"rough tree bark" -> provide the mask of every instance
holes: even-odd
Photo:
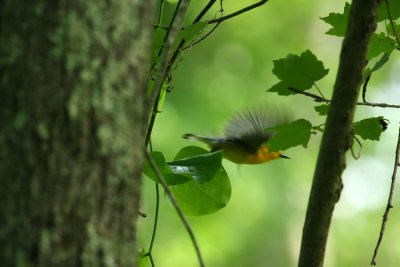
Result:
[[[153,1],[122,0],[116,1],[97,0],[93,1],[37,1],[5,0],[0,3],[0,218],[1,225],[0,238],[1,247],[0,254],[1,266],[136,266],[136,221],[138,212],[140,179],[142,166],[142,149],[145,131],[144,99],[150,63],[151,36],[154,14]]]
[[[353,135],[352,130],[353,117],[362,80],[363,72],[366,62],[366,56],[369,40],[376,27],[376,11],[379,0],[354,0],[351,8],[347,30],[342,46],[340,61],[329,112],[316,166],[304,227],[298,267],[318,267],[323,265],[326,243],[334,207],[340,197],[342,186],[341,176],[345,166],[345,153],[351,147]]]

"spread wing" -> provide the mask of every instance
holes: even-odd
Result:
[[[268,119],[266,112],[259,110],[253,111],[247,111],[239,114],[232,118],[226,127],[224,131],[225,138],[229,141],[242,145],[243,147],[251,152],[255,152],[262,144],[268,142],[274,133],[270,131],[268,132],[264,129],[271,127],[274,120]]]

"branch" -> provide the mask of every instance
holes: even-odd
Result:
[[[360,91],[365,64],[369,40],[376,27],[376,11],[379,0],[353,0],[351,7],[346,34],[342,44],[339,65],[332,98],[322,139],[310,194],[304,226],[298,267],[318,267],[323,266],[325,251],[331,220],[335,206],[340,197],[343,185],[341,177],[345,167],[345,155],[351,146],[353,138],[352,125],[355,109]]]
[[[215,19],[208,21],[208,24],[220,23],[221,22],[239,15],[243,13],[247,12],[264,4],[269,1],[267,0],[261,0],[261,1],[246,7],[228,15]]]
[[[295,88],[291,87],[288,87],[288,89],[299,94],[301,94],[312,98],[317,102],[327,102],[329,103],[333,101],[317,95]],[[400,108],[400,105],[389,104],[383,103],[379,103],[361,102],[356,102],[356,105],[367,106],[377,107],[386,108]]]
[[[152,249],[154,244],[157,228],[158,223],[159,207],[159,186],[157,182],[155,182],[156,199],[155,214],[153,228],[152,234],[148,251],[146,255],[144,256],[148,256],[150,260],[152,267],[154,267],[155,266],[154,261],[152,255]]]
[[[165,47],[163,56],[161,60],[160,66],[160,70],[157,78],[154,84],[148,104],[152,105],[153,107],[149,124],[146,135],[145,144],[148,145],[157,112],[158,101],[163,83],[168,70],[169,63],[171,59],[171,50],[174,43],[181,27],[185,13],[190,2],[190,0],[180,0],[177,5],[174,15],[172,19],[168,30],[164,39]],[[160,48],[159,54],[160,56],[162,52],[162,48]]]
[[[213,5],[216,1],[217,0],[210,0],[208,3],[199,14],[195,19],[192,24],[199,22],[201,19],[208,11]]]
[[[164,189],[166,194],[169,198],[178,215],[187,231],[195,249],[198,259],[200,266],[201,267],[205,267],[204,262],[197,242],[193,232],[177,201],[172,193],[169,188],[162,174],[158,168],[154,160],[148,151],[145,148],[144,153],[151,166]]]
[[[397,170],[399,165],[400,143],[400,126],[399,128],[399,132],[396,150],[395,155],[395,159],[392,177],[391,178],[391,183],[389,195],[387,204],[386,209],[384,213],[380,232],[379,236],[374,252],[371,262],[371,265],[376,265],[376,259],[381,242],[383,238],[384,233],[386,224],[388,220],[390,209],[393,208],[392,201],[394,190],[396,180]]]
[[[208,37],[220,24],[221,23],[217,23],[208,33],[203,36],[198,40],[191,44],[187,46],[182,48],[182,50],[185,50],[194,46],[195,45],[196,45]]]

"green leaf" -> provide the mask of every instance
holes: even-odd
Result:
[[[312,131],[312,126],[310,122],[304,119],[299,119],[291,123],[279,125],[270,129],[276,132],[275,133],[269,142],[270,150],[273,151],[283,150],[300,145],[307,147]]]
[[[213,213],[226,206],[230,199],[231,193],[231,185],[227,174],[222,165],[220,167],[212,179],[207,182],[201,183],[194,180],[183,184],[171,186],[171,190],[173,193],[183,212],[188,215],[198,216]],[[177,158],[191,156],[202,155],[209,152],[199,147],[193,147],[184,151],[181,150],[179,154],[178,152]]]
[[[190,175],[183,173],[176,173],[168,166],[162,153],[160,152],[154,151],[156,152],[152,152],[152,156],[157,166],[164,178],[167,184],[171,185],[180,184],[188,182],[192,179]],[[151,166],[149,162],[146,161],[144,165],[144,169],[143,171],[146,176],[155,181],[159,183],[160,182],[157,175],[156,174]]]
[[[395,37],[395,33],[391,24],[392,23],[387,23],[386,28],[386,30],[389,36]],[[393,25],[395,29],[397,34],[400,34],[400,24],[393,22],[394,25]]]
[[[273,73],[285,84],[290,87],[293,87],[298,89],[303,90],[311,88],[315,81],[319,80],[327,74],[329,70],[324,68],[323,63],[317,59],[317,58],[311,51],[307,50],[300,55],[301,56],[290,54],[285,58],[273,61],[274,65]],[[283,85],[278,85],[281,87]]]
[[[208,23],[204,21],[200,21],[191,25],[185,30],[181,32],[182,34],[182,38],[187,42],[188,42],[197,36],[200,32]]]
[[[222,151],[210,153],[206,152],[201,155],[197,153],[195,156],[188,158],[181,159],[170,162],[166,162],[162,152],[153,152],[152,154],[153,158],[166,181],[168,185],[173,185],[185,183],[194,179],[198,183],[203,183],[207,182],[213,178],[218,170],[220,169],[222,160]],[[148,177],[157,182],[159,182],[158,177],[148,162],[144,167],[144,172]],[[193,151],[198,151],[196,147],[190,146],[184,148],[178,152],[177,157],[179,158],[183,158],[182,155],[190,156]]]
[[[380,121],[384,119],[381,115],[380,117],[378,117],[368,118],[354,123],[353,126],[354,133],[359,136],[363,139],[365,140],[369,139],[370,140],[374,140],[378,141],[382,132],[384,130],[380,122]]]
[[[278,95],[286,96],[296,94],[296,93],[290,90],[289,90],[287,85],[281,81],[279,82],[271,87],[271,88],[266,91],[270,92],[274,92],[278,93]]]
[[[189,174],[196,182],[200,183],[204,183],[210,181],[221,167],[222,160],[223,156],[222,151],[211,152],[211,153],[201,148],[194,146],[188,146],[181,149],[177,154],[174,161],[167,163],[170,168],[176,173]]]
[[[380,68],[384,66],[389,59],[392,52],[388,52],[390,53],[384,53],[381,57],[375,64],[372,68],[373,69],[367,68],[366,69],[364,73],[364,78],[363,76],[364,82],[366,78],[374,72],[379,70]]]
[[[188,215],[199,216],[214,213],[227,205],[230,199],[231,193],[231,185],[227,173],[222,167],[216,174],[210,182],[202,184],[197,183],[193,181],[179,185],[171,186],[172,191],[184,213]]]
[[[395,20],[400,17],[400,1],[398,0],[388,0],[390,9],[390,13],[393,20]],[[389,18],[387,11],[387,7],[385,1],[381,0],[383,1],[380,1],[380,4],[377,11],[378,17],[378,22],[382,21]]]
[[[367,57],[368,59],[369,60],[380,55],[382,53],[390,53],[395,49],[394,44],[392,40],[387,37],[384,33],[376,34],[374,33],[371,37],[371,39],[369,45]]]
[[[154,32],[153,36],[152,53],[152,62],[153,64],[157,64],[160,60],[160,55],[158,55],[159,51],[164,44],[165,43],[163,43],[166,32],[165,30],[161,28],[157,28]]]
[[[321,104],[323,105],[316,106],[314,107],[315,111],[319,114],[317,115],[321,115],[324,116],[328,114],[329,109],[329,105],[327,104]]]
[[[327,31],[326,34],[342,37],[345,35],[346,30],[351,6],[350,4],[346,2],[345,5],[343,13],[331,13],[326,17],[321,18],[323,21],[331,25],[333,27]]]

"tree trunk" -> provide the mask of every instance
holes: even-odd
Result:
[[[354,0],[351,8],[347,30],[342,46],[340,61],[333,94],[325,129],[322,140],[308,205],[302,240],[299,263],[299,267],[319,267],[323,265],[326,243],[333,211],[336,203],[340,197],[342,186],[341,176],[345,166],[345,154],[351,146],[353,136],[352,127],[353,117],[362,80],[369,40],[376,27],[376,11],[379,0]]]
[[[135,266],[137,253],[136,248],[136,222],[139,204],[140,179],[142,167],[142,150],[146,124],[145,119],[144,100],[150,64],[151,35],[154,15],[153,1],[131,1],[127,0],[111,1],[44,1],[4,0],[0,5],[0,188],[0,239],[1,247],[0,258],[1,266]]]

